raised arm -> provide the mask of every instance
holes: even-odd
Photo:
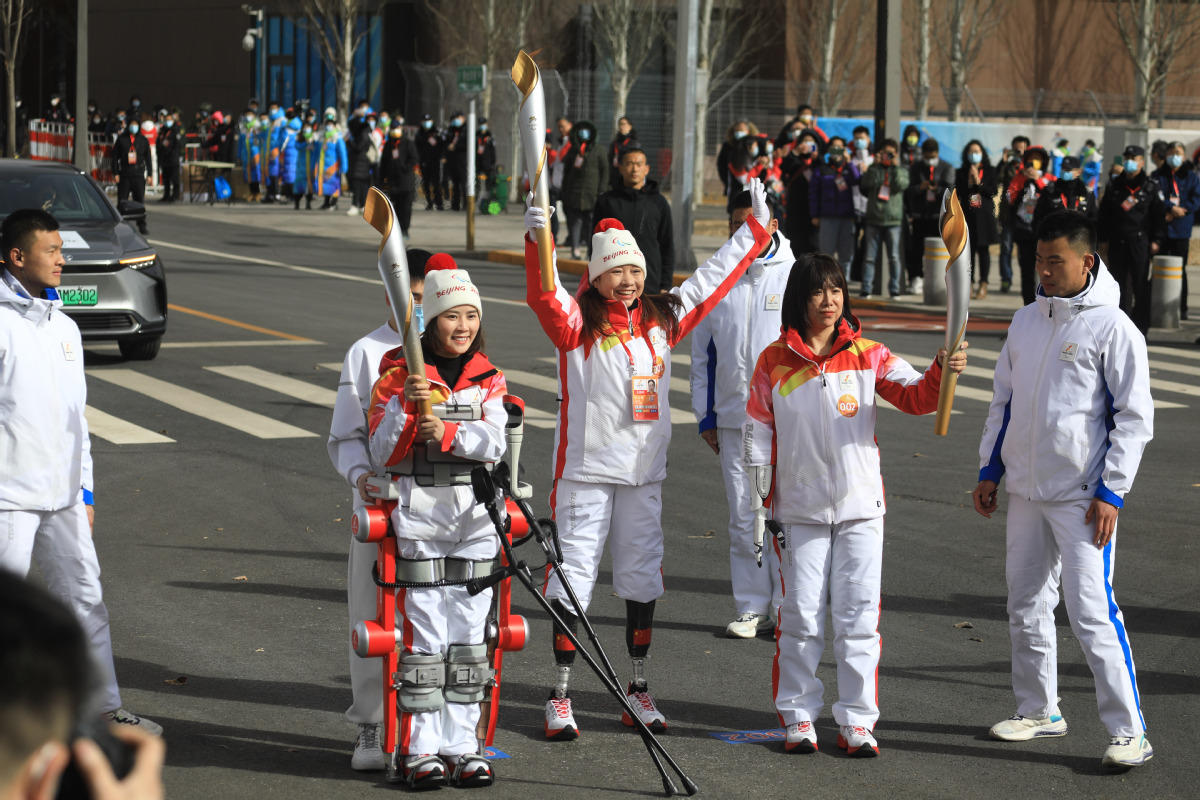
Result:
[[[557,256],[555,251],[553,268],[555,289],[549,292],[543,290],[538,247],[528,232],[524,238],[527,293],[527,303],[536,315],[543,329],[557,349],[565,351],[573,349],[579,345],[583,327],[580,309],[573,296],[564,288],[557,267]],[[526,210],[525,223],[528,231],[546,227],[547,220],[542,209],[532,205]]]

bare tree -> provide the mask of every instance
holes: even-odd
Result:
[[[972,71],[985,43],[996,30],[1008,9],[1008,3],[1003,0],[946,0],[945,13],[937,15],[933,22],[933,38],[939,50],[948,61],[950,84],[946,91],[946,97],[950,121],[958,121],[961,117],[964,93]]]
[[[6,99],[6,153],[11,157],[16,156],[16,100],[15,75],[18,63],[19,51],[24,31],[24,22],[32,10],[25,0],[0,0],[0,22],[3,26],[3,57],[5,73]]]
[[[868,49],[861,46],[874,28],[874,4],[867,0],[812,0],[808,2],[791,2],[787,4],[795,27],[808,37],[808,46],[799,46],[798,51],[809,75],[817,81],[816,109],[821,115],[832,116],[838,113],[849,89],[848,78],[857,73],[864,63]]]
[[[904,49],[902,61],[902,70],[914,102],[916,119],[923,121],[928,115],[931,86],[930,68],[931,54],[931,12],[932,0],[905,0],[904,26],[906,38],[916,46]]]
[[[611,68],[611,84],[614,92],[613,111],[613,130],[617,120],[625,115],[628,96],[634,83],[665,29],[669,11],[659,6],[658,0],[602,0],[593,5],[595,42],[599,50],[609,59]]]
[[[1116,0],[1110,14],[1135,69],[1135,122],[1145,125],[1149,123],[1151,109],[1156,96],[1168,86],[1197,73],[1200,69],[1196,54],[1197,46],[1200,42],[1200,2],[1196,0]],[[1176,63],[1182,57],[1182,63]]]
[[[299,0],[292,7],[290,15],[307,31],[311,41],[316,44],[321,60],[334,76],[336,89],[336,108],[340,124],[344,126],[348,116],[352,93],[354,56],[365,35],[365,31],[359,32],[357,28],[358,17],[365,11],[365,0]]]

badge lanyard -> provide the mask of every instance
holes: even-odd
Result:
[[[658,358],[652,342],[646,337],[640,337],[646,339],[652,358],[651,375],[638,375],[634,358],[631,351],[624,341],[620,342],[629,360],[632,388],[632,409],[634,422],[649,421],[657,421],[659,417],[659,391],[658,382],[663,377],[653,373]]]

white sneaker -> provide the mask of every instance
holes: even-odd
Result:
[[[909,288],[909,294],[923,295],[923,277],[916,277],[911,282]]]
[[[648,687],[643,686],[640,690],[636,690],[631,681],[627,689],[627,697],[639,719],[654,732],[661,732],[667,729],[665,717],[658,709],[653,699],[648,692]],[[628,712],[623,712],[622,723],[633,728],[635,724]]]
[[[413,788],[420,789],[439,787],[448,784],[448,777],[445,764],[440,757],[433,755],[423,755],[406,757],[401,773],[401,780]]]
[[[787,726],[786,732],[785,751],[806,754],[815,753],[818,749],[817,740],[814,727],[810,721],[804,721]]]
[[[108,722],[124,726],[135,727],[150,735],[161,736],[164,729],[158,724],[146,718],[135,715],[121,707],[104,715]]]
[[[1017,714],[995,725],[989,731],[989,735],[993,738],[1005,741],[1025,741],[1041,737],[1065,736],[1068,731],[1068,726],[1061,714],[1056,713],[1046,718],[1040,719],[1030,718]]]
[[[358,724],[359,733],[354,743],[354,749],[351,761],[351,769],[358,771],[380,771],[386,768],[386,763],[379,739],[378,725],[373,724]]]
[[[839,748],[846,750],[848,755],[858,757],[876,757],[879,753],[877,743],[872,734],[868,729],[862,726],[841,726],[837,742]]]
[[[356,206],[352,205],[347,212],[347,216],[356,216],[359,214],[359,210]]]
[[[774,625],[774,621],[769,615],[752,612],[743,612],[734,621],[727,626],[726,635],[730,638],[751,639],[756,637],[758,633],[771,629]]]
[[[568,741],[579,737],[578,727],[573,716],[571,699],[569,697],[557,698],[552,693],[545,706],[545,717],[544,730],[546,738],[555,741]]]
[[[470,788],[490,786],[494,781],[494,773],[490,762],[485,758],[477,754],[467,754],[454,759],[446,759],[452,762],[453,771],[449,779],[450,785],[461,788]]]
[[[1154,751],[1144,734],[1136,737],[1112,737],[1102,760],[1102,766],[1110,768],[1123,768],[1140,766],[1153,757]]]

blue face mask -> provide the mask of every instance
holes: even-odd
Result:
[[[417,325],[419,333],[423,333],[425,328],[425,323],[422,304],[414,303],[413,308],[413,319]]]
[[[174,119],[168,119],[164,122],[165,128],[169,128],[173,127],[174,123]]]
[[[735,140],[742,139],[747,135],[747,131],[742,130],[734,131],[734,136]]]
[[[1167,162],[1172,169],[1179,169],[1182,165],[1183,157],[1177,154],[1173,154],[1167,157]]]
[[[488,125],[484,124],[479,126],[479,131],[482,133],[486,133],[488,130]]]
[[[590,139],[590,135],[591,135],[590,131],[585,129],[579,132],[579,136],[580,140],[586,142]]]
[[[1124,168],[1125,172],[1132,174],[1138,169],[1138,165],[1136,160],[1131,159],[1127,159],[1124,164]]]
[[[422,127],[425,129],[431,129],[433,124],[432,121],[426,120],[422,122]]]
[[[969,160],[971,164],[977,165],[981,163],[982,159],[982,152],[970,152],[969,155]]]

